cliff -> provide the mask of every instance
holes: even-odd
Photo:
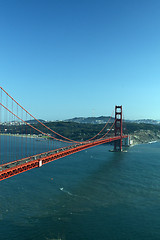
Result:
[[[138,130],[134,131],[131,135],[130,133],[131,139],[133,141],[133,145],[139,144],[152,142],[155,141],[160,141],[160,131],[146,130]]]

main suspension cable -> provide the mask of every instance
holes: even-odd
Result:
[[[44,135],[48,136],[48,137],[53,139],[56,140],[64,142],[68,142],[67,143],[70,141],[67,141],[59,139],[56,138],[47,134],[33,126],[27,122],[26,122],[15,114],[1,103],[0,104],[3,108],[4,108],[9,112],[12,114],[21,121],[25,124],[26,124],[35,130],[39,132]],[[78,142],[74,141],[77,143],[80,143]]]
[[[10,98],[20,107],[35,120],[46,128],[51,131],[55,134],[71,142],[77,142],[64,136],[56,132],[48,127],[40,121],[37,119],[24,108],[12,97],[1,87],[0,87],[2,90],[3,91],[7,94],[9,98]]]
[[[100,139],[97,140],[100,140],[104,138],[112,129],[114,125],[116,120],[115,120],[108,131],[107,130],[107,134],[106,132]]]
[[[54,139],[57,140],[64,142],[68,142],[79,143],[87,142],[95,138],[105,129],[109,122],[112,117],[114,111],[113,111],[111,116],[108,121],[105,125],[96,135],[89,139],[84,141],[76,141],[66,137],[60,134],[53,130],[37,119],[24,108],[10,95],[1,87],[0,87],[3,92],[17,104],[17,106],[18,106],[23,110],[35,120],[43,126],[55,134],[69,141],[64,141],[64,140],[53,137],[52,137],[49,135],[45,133],[42,134],[44,134],[49,137]],[[39,130],[21,119],[19,120],[23,121],[26,125],[27,124],[31,127],[42,133],[42,131],[40,130]],[[107,134],[106,132],[105,137]],[[12,114],[14,114],[13,111]],[[17,117],[16,114],[15,116]],[[8,110],[9,112],[9,109]]]
[[[114,109],[112,113],[112,114],[109,119],[105,125],[101,130],[102,131],[100,131],[93,137],[87,140],[86,141],[86,142],[92,140],[93,139],[101,133],[107,126],[113,115],[114,111]]]
[[[24,108],[12,97],[1,87],[0,87],[5,94],[8,94],[6,95],[10,98],[21,108],[35,120],[43,126],[55,134],[69,141],[63,141],[61,140],[63,142],[72,142],[76,143],[83,142],[85,141],[76,141],[66,137],[58,133],[52,129],[47,126],[43,123],[37,119],[30,113]],[[109,122],[112,116],[114,111],[113,111],[111,116],[107,123],[105,125],[101,130],[101,131],[96,134],[96,135],[89,139],[84,142],[86,142],[91,140],[95,138],[105,129]],[[60,139],[55,138],[54,139],[58,140]]]

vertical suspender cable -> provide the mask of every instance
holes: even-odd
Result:
[[[6,114],[5,119],[6,125],[4,126],[6,126],[5,130],[6,134],[6,145],[5,143],[6,147],[6,162],[8,162],[8,136],[7,135],[8,131],[7,127],[8,128],[7,124],[8,122],[8,118],[7,120],[8,116],[8,112],[6,110],[5,112],[5,116]],[[8,97],[6,94],[6,106],[8,109]]]
[[[14,123],[14,157],[16,161],[17,150],[16,141],[16,118],[14,115],[13,119]],[[13,109],[14,111],[14,107],[15,105],[15,109],[16,111],[16,106],[13,101]]]
[[[18,138],[17,140],[18,136],[19,135],[17,135],[16,140],[16,150],[17,148],[16,160],[19,159],[19,155],[20,151],[19,151]],[[17,134],[19,133],[19,123],[18,119],[16,119],[17,121],[16,120],[17,130]],[[17,106],[17,117],[19,113],[18,108],[18,104]]]
[[[2,107],[0,104],[0,164],[2,164]],[[1,88],[0,95],[0,101],[2,104],[2,90]]]
[[[12,146],[11,147],[12,158],[14,158],[13,153],[14,152],[14,129],[13,128],[14,127],[13,119],[14,118],[12,113],[12,117],[11,117],[11,128],[12,128],[11,135],[12,136]],[[11,103],[12,104],[12,112],[13,112],[13,99]],[[13,160],[14,160],[14,159]]]
[[[36,154],[35,145],[35,138],[34,129],[33,131],[33,135],[32,133],[33,141],[33,150],[34,156]],[[33,122],[33,124],[34,124],[34,123]]]
[[[54,141],[56,140],[52,139],[52,150],[54,150]]]
[[[8,161],[12,161],[10,159],[10,146],[11,142],[10,133],[10,113],[7,113],[7,118],[8,124],[7,125],[8,139],[8,150],[7,148],[8,154],[7,152],[8,157]],[[9,109],[9,101],[8,100],[9,100],[7,96],[7,100],[8,107]]]
[[[21,140],[21,158],[25,157],[24,156],[24,143],[23,139],[24,141],[23,132],[23,127],[24,123],[20,122],[21,126],[21,137],[22,135]],[[21,111],[21,118],[23,121],[23,108]]]
[[[25,124],[26,130],[26,158],[28,155],[28,137],[27,124]],[[27,111],[26,113],[26,122],[27,120]]]
[[[29,147],[30,151],[30,155],[33,155],[33,148],[31,147],[33,147],[32,143],[31,130],[31,126],[30,128],[30,146]],[[30,118],[30,124],[31,122],[31,116]]]
[[[49,137],[46,138],[47,142],[46,140],[47,144],[47,148],[49,152],[50,140],[49,142]]]

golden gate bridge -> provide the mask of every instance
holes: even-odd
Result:
[[[87,140],[80,141],[76,141],[65,136],[57,132],[52,129],[45,123],[37,119],[31,114],[23,107],[7,92],[1,87],[0,88],[0,149],[0,181],[5,179],[16,175],[34,168],[40,167],[45,164],[78,152],[92,147],[107,143],[114,142],[114,151],[118,152],[122,151],[122,141],[130,136],[124,135],[123,132],[122,106],[115,106],[115,116],[114,121],[110,123],[112,116],[110,117],[108,121],[102,129],[94,136]],[[48,151],[43,151],[39,153],[33,154],[35,146],[34,146],[36,139],[47,139],[48,143]],[[113,132],[112,136],[108,135]],[[110,125],[110,129],[106,128]],[[17,150],[17,145],[20,147]],[[37,138],[38,135],[41,138]]]

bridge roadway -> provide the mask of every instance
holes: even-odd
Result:
[[[116,137],[106,138],[102,139],[93,141],[79,143],[54,150],[39,154],[29,157],[18,160],[1,165],[0,166],[0,181],[13,176],[29,170],[33,168],[40,167],[44,164],[54,161],[58,159],[72,154],[86,149],[92,147],[106,143],[114,141],[121,139],[121,136],[114,136]],[[123,135],[122,138],[126,138],[129,136],[127,135]]]

